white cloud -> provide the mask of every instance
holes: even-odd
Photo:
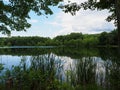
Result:
[[[64,2],[68,3],[68,1],[72,2],[81,3],[86,1],[88,0],[64,0]]]
[[[32,19],[28,21],[28,22],[32,24],[32,26],[29,30],[28,29],[26,34],[26,32],[22,34],[22,31],[19,35],[25,35],[30,36],[28,35],[35,36],[42,36],[55,37],[53,36],[68,34],[72,32],[76,32],[89,33],[99,33],[103,31],[108,31],[113,29],[114,28],[115,28],[112,22],[110,23],[109,23],[106,21],[105,20],[109,14],[107,10],[101,11],[93,11],[87,10],[85,11],[81,10],[74,16],[73,16],[70,14],[66,14],[63,12],[55,8],[54,9],[54,15],[50,16],[47,19],[41,16],[42,17],[36,17],[32,12],[31,15]],[[82,2],[86,0],[71,0],[72,2],[76,1],[77,2]],[[13,33],[15,34],[11,34],[13,35],[17,35],[19,34]],[[64,0],[67,1],[69,0]]]
[[[35,19],[30,19],[29,22],[32,23],[38,23],[39,21]]]
[[[101,11],[89,11],[91,10],[84,11],[82,10],[78,12],[77,13],[75,16],[69,15],[71,14],[66,14],[62,12],[61,12],[57,15],[55,20],[57,21],[52,22],[51,25],[58,25],[62,27],[62,28],[57,31],[59,32],[55,32],[53,35],[53,36],[57,35],[61,35],[66,34],[73,32],[91,33],[99,33],[103,31],[113,30],[111,29],[115,28],[113,23],[109,23],[106,21],[105,20],[107,17],[109,15],[107,10]]]
[[[55,21],[51,22],[47,22],[49,21],[45,22],[45,24],[49,24],[53,26],[61,26],[61,24]]]
[[[9,2],[9,0],[5,0],[3,1]]]

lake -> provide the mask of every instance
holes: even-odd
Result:
[[[40,47],[10,47],[0,48],[0,90],[120,90],[120,49],[116,48],[77,48],[57,47],[51,47],[53,46],[47,47],[42,47],[44,46]]]

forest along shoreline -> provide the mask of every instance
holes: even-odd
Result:
[[[87,34],[77,33],[73,33],[65,35],[60,35],[55,37],[51,39],[50,37],[40,37],[36,36],[28,37],[22,37],[24,36],[20,37],[21,36],[13,37],[0,37],[0,47],[11,46],[17,46],[15,47],[24,46],[33,46],[31,47],[35,46],[39,47],[40,46],[50,46],[47,48],[57,46],[63,47],[61,46],[74,47],[118,47],[118,34],[117,30],[114,30],[110,32],[103,32],[99,34]]]

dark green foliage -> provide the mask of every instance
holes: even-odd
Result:
[[[97,47],[98,45],[99,40],[98,42],[98,40],[99,34],[92,34],[88,35],[90,34],[85,34],[84,37],[83,41],[83,45],[86,47]]]
[[[70,76],[70,80],[69,77],[67,81],[71,80],[70,81],[71,85],[75,85],[73,86],[79,85],[83,85],[92,84],[90,83],[95,84],[96,80],[95,81],[96,67],[96,63],[95,63],[93,58],[87,57],[83,58],[82,58],[78,60],[76,60],[77,62],[75,66],[75,69],[71,68]]]
[[[46,54],[48,55],[41,56],[41,55],[39,56],[35,56],[31,57],[30,64],[30,66],[27,66],[26,59],[25,57],[22,57],[21,62],[19,66],[13,66],[11,70],[6,70],[5,74],[1,77],[5,78],[2,80],[4,81],[4,79],[6,84],[2,83],[0,82],[0,86],[2,84],[3,88],[1,89],[14,90],[19,90],[17,89],[24,90],[52,90],[56,89],[54,90],[59,90],[60,86],[60,82],[56,79],[58,78],[57,74],[57,70],[59,70],[59,73],[62,69],[62,67],[60,63],[58,63],[59,62],[59,58],[58,61],[58,62],[55,61],[55,59],[54,55],[50,54]],[[9,82],[9,83],[6,82],[10,81]],[[56,64],[60,64],[58,65]]]
[[[103,32],[99,34],[87,34],[77,33],[73,33],[66,35],[57,36],[52,39],[51,38],[39,37],[35,36],[37,37],[33,36],[35,37],[18,37],[20,36],[16,37],[0,38],[0,46],[60,46],[75,47],[91,47],[106,46],[117,46],[118,34],[117,30],[114,30],[108,33],[106,32]]]
[[[69,46],[71,46],[78,47],[82,45],[83,36],[82,33],[71,33],[71,34],[60,36],[55,37],[53,40],[56,42],[56,41],[60,42],[60,45]]]
[[[12,68],[7,69],[5,68],[3,69],[4,64],[3,66],[1,63],[2,70],[0,71],[5,70],[4,71],[0,77],[0,90],[19,90],[17,89],[24,90],[119,90],[120,88],[120,49],[118,48],[88,48],[90,49],[84,48],[63,48],[59,47],[61,48],[56,48],[50,49],[46,51],[49,51],[44,53],[45,49],[40,50],[36,50],[30,49],[31,50],[31,54],[27,54],[23,53],[21,57],[21,61],[19,65],[17,66],[12,66]],[[13,52],[16,57],[22,50],[28,53],[27,49],[16,49],[17,52]],[[38,55],[33,54],[32,51],[35,52],[40,52],[43,54],[38,53]],[[7,55],[6,53],[9,52],[6,50],[3,51],[6,52],[2,54]],[[64,68],[64,65],[67,66],[68,69]],[[64,56],[69,57],[67,58],[61,58]],[[28,59],[27,56],[31,56]],[[72,62],[68,61],[72,59]],[[10,51],[9,53],[11,56]],[[51,51],[50,53],[49,50]]]
[[[60,43],[59,45],[69,46],[74,47],[98,47],[99,45],[106,46],[117,46],[118,40],[118,34],[117,30],[114,30],[108,33],[106,32],[103,32],[99,34],[88,34],[76,33],[72,33],[67,35],[59,36],[55,37],[53,40],[58,42]]]
[[[49,15],[53,14],[52,9],[51,11],[50,6],[57,6],[59,2],[63,1],[61,0],[8,0],[8,2],[3,1],[5,0],[0,0],[0,32],[4,33],[2,34],[8,34],[8,35],[12,32],[10,31],[14,31],[12,30],[20,31],[22,30],[27,31],[25,30],[31,26],[27,21],[29,18],[30,20],[29,12],[33,11],[34,12],[38,15],[40,16],[41,15],[46,15],[51,14]]]
[[[85,10],[87,9],[94,10],[101,10],[99,11],[104,10],[106,9],[112,14],[108,16],[106,20],[109,22],[113,20],[114,20],[114,23],[116,27],[117,25],[118,33],[118,41],[117,39],[119,47],[120,45],[120,0],[88,0],[84,2],[79,4],[75,3],[68,2],[70,3],[61,7],[65,13],[68,13],[69,12],[73,15],[75,15],[75,12],[78,11],[82,8]]]
[[[3,45],[3,42],[5,46],[33,46],[42,45],[40,46],[45,45],[45,42],[51,39],[48,38],[38,37],[11,37],[9,38],[1,38],[1,41]],[[1,46],[2,46],[2,45],[1,45]]]
[[[118,31],[116,30],[112,30],[114,31],[111,31],[109,35],[111,44],[113,45],[117,45],[118,41],[117,43],[118,39]]]
[[[88,0],[84,2],[79,4],[75,3],[73,3],[69,2],[69,4],[65,4],[67,5],[61,7],[65,13],[68,13],[69,12],[73,15],[75,15],[75,12],[80,10],[82,7],[85,11],[86,9],[97,10],[95,9],[99,10],[103,10],[105,9],[110,10],[108,11],[112,13],[109,17],[108,15],[107,21],[110,21],[115,20],[115,24],[116,23],[117,17],[116,12],[115,14],[116,10],[115,12],[116,6],[115,0],[98,0],[100,1],[96,0]],[[118,10],[117,12],[119,12]]]
[[[0,74],[3,69],[4,69],[3,64],[0,63]]]
[[[104,45],[102,46],[111,45],[117,45],[118,41],[117,43],[118,39],[118,34],[117,30],[114,30],[109,33],[105,32],[101,33],[98,39],[99,39],[99,45]]]
[[[108,37],[109,39],[108,34],[107,32],[102,32],[104,33],[101,33],[99,38],[99,42],[101,45],[105,45],[109,44],[109,40]]]

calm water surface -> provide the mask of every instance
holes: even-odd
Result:
[[[113,48],[109,49],[103,48],[86,49],[82,48],[52,48],[54,47],[40,48],[42,47],[34,48],[24,48],[20,48],[16,47],[18,48],[0,48],[0,90],[120,90],[120,50],[117,48]]]

